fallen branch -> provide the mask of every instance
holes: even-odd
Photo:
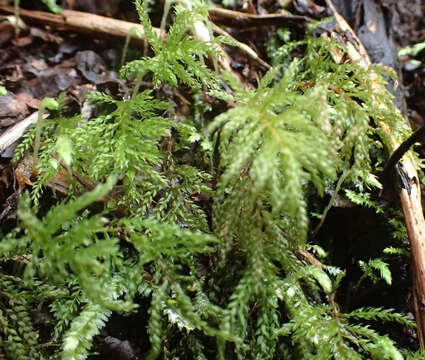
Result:
[[[34,113],[5,131],[0,137],[0,154],[4,152],[11,145],[22,137],[25,132],[29,127],[37,122],[38,118],[38,112],[34,112]],[[44,114],[44,118],[47,118],[48,114]]]
[[[137,44],[142,46],[144,39],[144,30],[142,25],[93,14],[77,11],[69,10],[65,10],[60,14],[54,14],[46,12],[20,9],[19,14],[22,19],[31,24],[50,26],[58,30],[75,32],[85,34],[90,34],[93,36],[101,38],[113,38],[122,41],[129,35],[132,43]],[[11,6],[0,6],[0,12],[8,14],[13,14],[15,9]],[[160,29],[154,28],[155,33],[160,36]],[[138,31],[142,38],[138,38],[136,34]],[[131,31],[129,30],[136,29],[137,31]]]
[[[421,202],[421,192],[419,178],[415,167],[417,167],[411,154],[406,154],[399,162],[397,167],[398,173],[403,180],[403,186],[401,190],[400,197],[401,202],[411,248],[414,270],[414,290],[416,319],[419,343],[423,350],[425,347],[425,224]],[[328,6],[332,11],[337,22],[338,31],[342,32],[348,52],[351,61],[356,63],[365,69],[367,69],[372,80],[378,76],[374,71],[370,70],[371,60],[366,50],[354,32],[345,20],[336,10],[331,0],[326,0]],[[385,144],[390,154],[392,154],[401,144],[400,140],[393,135],[390,129],[385,122],[381,122],[377,125],[388,135],[389,142]],[[374,92],[378,93],[386,90],[376,81],[374,87],[371,91],[372,97]],[[385,107],[385,104],[379,104],[379,98],[375,100],[380,106]],[[400,112],[396,116],[402,117]],[[335,35],[341,38],[336,31]],[[346,36],[347,32],[351,36]]]
[[[225,36],[231,39],[232,39],[232,41],[236,43],[238,48],[243,51],[246,55],[255,61],[260,65],[267,70],[271,69],[271,65],[270,65],[258,56],[256,52],[247,45],[238,41],[235,39],[228,33],[224,30],[217,26],[217,25],[213,24],[213,31],[218,34],[221,35]]]
[[[213,7],[208,10],[209,16],[214,23],[230,27],[239,28],[267,26],[276,25],[274,26],[287,27],[299,31],[305,32],[308,24],[312,22],[310,18],[303,16],[289,16],[281,14],[264,14],[262,15],[245,13],[222,8]]]

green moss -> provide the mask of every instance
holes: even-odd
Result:
[[[107,323],[113,311],[130,315],[136,310],[148,314],[149,349],[142,350],[150,358],[209,358],[208,349],[219,359],[402,359],[400,350],[393,340],[369,327],[369,321],[392,321],[403,326],[414,326],[405,316],[380,308],[361,308],[347,314],[340,312],[335,301],[344,271],[330,265],[312,266],[301,256],[303,249],[310,248],[323,252],[316,244],[309,242],[311,199],[320,199],[326,192],[339,191],[358,204],[379,209],[372,196],[379,185],[374,172],[387,158],[383,150],[384,137],[375,124],[383,121],[402,138],[406,133],[389,92],[371,94],[372,85],[367,72],[354,64],[336,64],[331,56],[337,44],[329,40],[312,38],[275,49],[274,68],[264,76],[256,90],[247,91],[228,75],[217,76],[202,62],[205,56],[218,56],[214,43],[201,43],[188,33],[195,20],[207,22],[204,6],[190,10],[176,6],[174,22],[165,41],[153,32],[144,4],[136,0],[137,9],[154,56],[127,63],[121,72],[124,77],[137,77],[136,89],[131,97],[117,100],[101,92],[92,92],[89,97],[101,114],[88,120],[79,116],[69,119],[60,118],[46,123],[38,162],[39,176],[31,195],[22,197],[19,209],[20,227],[0,241],[0,256],[3,264],[25,254],[29,259],[14,286],[4,274],[0,275],[1,335],[6,355],[21,359],[47,358],[37,340],[28,307],[36,301],[48,302],[55,320],[54,341],[61,345],[55,355],[67,359],[85,359],[93,349],[95,337]],[[181,122],[176,115],[175,104],[155,99],[149,90],[138,92],[141,80],[150,75],[156,88],[167,84],[173,89],[183,86],[195,96],[204,88],[211,96],[233,102],[234,106],[211,120],[193,117]],[[37,206],[44,187],[61,171],[61,165],[50,153],[58,154],[70,177],[67,197],[43,215]],[[375,276],[376,269],[390,283],[391,275],[385,263],[376,259],[364,264],[365,276]],[[21,158],[31,146],[34,136],[33,130],[16,150]],[[19,292],[24,279],[28,284],[25,300],[10,302]],[[232,88],[232,94],[222,92],[219,87],[221,80]],[[290,58],[289,53],[296,47],[301,48],[299,59]],[[11,315],[20,307],[21,320]],[[377,97],[386,105],[385,110],[376,104]],[[50,291],[37,292],[38,283]],[[200,197],[213,200],[201,206]],[[75,177],[88,179],[84,187]],[[119,218],[116,209],[125,209]],[[55,290],[54,300],[47,295]],[[206,113],[197,109],[198,117]]]

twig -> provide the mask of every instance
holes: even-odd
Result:
[[[20,139],[29,127],[37,122],[38,118],[38,114],[39,113],[35,112],[29,116],[4,132],[0,137],[0,155],[4,151],[15,142]],[[44,119],[48,117],[48,114],[44,114]]]
[[[289,16],[281,14],[264,14],[262,15],[245,13],[222,8],[213,7],[208,10],[210,20],[217,24],[224,25],[229,27],[240,28],[264,26],[284,26],[304,32],[306,29],[308,24],[312,22],[310,18],[303,16]]]
[[[271,65],[270,65],[262,59],[257,54],[254,50],[247,45],[238,41],[232,37],[229,33],[217,26],[217,25],[213,24],[213,28],[214,32],[227,37],[229,38],[236,43],[238,48],[248,56],[250,57],[260,65],[266,69],[268,70],[271,69]]]
[[[84,186],[86,190],[90,191],[94,189],[98,184],[92,182],[87,179],[85,179],[78,174],[78,173],[73,170],[70,170],[70,168],[61,160],[60,160],[58,156],[52,152],[49,152],[49,155],[57,161],[62,167],[64,169],[68,171],[69,170],[71,171],[72,176],[76,178],[80,184]]]
[[[129,33],[131,42],[142,46],[145,37],[143,26],[139,24],[115,19],[98,15],[72,10],[65,10],[60,14],[55,14],[39,11],[32,11],[23,9],[19,9],[20,17],[29,23],[50,26],[58,30],[72,31],[85,34],[88,33],[94,36],[118,39],[120,41],[125,40]],[[14,10],[13,6],[0,6],[0,12],[9,14],[13,14]],[[160,35],[160,30],[154,27],[154,32]],[[136,33],[142,34],[140,39]],[[134,27],[137,31],[131,31]]]

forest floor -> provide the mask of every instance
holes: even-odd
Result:
[[[34,21],[29,17],[24,19],[25,24],[17,35],[5,2],[0,1],[0,83],[8,92],[0,98],[0,136],[37,111],[44,97],[64,96],[66,100],[66,116],[82,112],[89,114],[94,110],[85,95],[96,89],[115,97],[124,97],[133,84],[119,79],[118,72],[122,60],[125,38],[105,37],[89,33],[83,34]],[[235,0],[232,9],[246,14],[264,16],[263,20],[254,20],[247,26],[235,19],[229,22],[227,30],[239,41],[248,45],[260,55],[262,61],[254,61],[243,52],[228,48],[231,68],[248,84],[254,84],[267,70],[267,46],[276,32],[276,25],[265,15],[281,13],[279,2],[267,0],[247,1]],[[352,262],[367,247],[370,254],[375,250],[369,247],[375,238],[390,237],[389,230],[372,210],[358,207],[347,209],[341,204],[330,211],[328,218],[319,235],[319,239],[345,238],[350,247],[334,247],[335,265],[355,271]],[[381,7],[383,17],[378,17],[388,31],[388,38],[394,46],[383,50],[389,52],[374,54],[377,62],[379,58],[396,57],[398,48],[413,45],[425,39],[424,15],[425,9],[421,1],[404,0],[400,1],[382,0],[377,2]],[[21,161],[17,164],[11,161],[16,142],[2,150],[0,161],[0,233],[5,234],[15,227],[17,222],[17,205],[20,192],[25,188],[30,188],[36,176],[30,167]],[[410,54],[401,57],[396,69],[400,76],[400,95],[406,106],[406,113],[414,129],[425,126],[425,50],[414,55]],[[396,293],[377,285],[357,294],[351,300],[351,306],[372,306],[374,297],[380,296],[381,305],[412,313],[409,264],[405,262],[392,263],[393,278],[397,280]],[[100,352],[112,359],[128,359],[137,358],[131,347],[138,328],[146,319],[130,318],[114,315],[105,330]],[[138,22],[137,14],[131,2],[111,0],[96,1],[88,0],[63,1],[63,8],[87,12],[131,22]],[[292,14],[315,20],[322,19],[330,14],[323,1],[294,1],[279,1],[287,4],[286,9]],[[344,10],[359,9],[349,21],[358,33],[363,33],[362,41],[373,48],[374,40],[367,33],[364,26],[369,16],[362,7],[363,0],[353,1],[337,1],[344,16]],[[190,105],[181,93],[160,94],[181,105],[179,112],[184,116]],[[159,1],[154,4],[152,15],[153,26],[160,27],[163,2]],[[40,1],[21,1],[21,8],[31,11],[47,11]],[[418,347],[414,332],[399,335],[399,341],[409,347]],[[143,55],[143,51],[130,46],[125,55],[126,61]],[[52,193],[60,194],[67,185],[58,177],[53,186]],[[48,332],[49,326],[43,325],[42,310],[39,321],[40,333]],[[297,36],[297,25],[292,28],[291,36],[296,40]],[[424,156],[425,150],[418,145],[416,150]],[[153,88],[152,83],[144,83],[142,87]]]

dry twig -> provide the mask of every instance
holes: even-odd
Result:
[[[22,137],[25,132],[29,127],[37,122],[38,118],[38,113],[34,111],[34,113],[5,131],[0,137],[0,154],[15,142]],[[43,116],[45,119],[48,115],[47,114]]]
[[[312,21],[310,18],[303,16],[289,16],[281,14],[261,14],[263,15],[245,13],[217,7],[209,8],[209,16],[212,21],[217,24],[228,26],[228,27],[241,28],[264,26],[273,26],[271,25],[288,27],[295,30],[304,32],[308,24]]]

